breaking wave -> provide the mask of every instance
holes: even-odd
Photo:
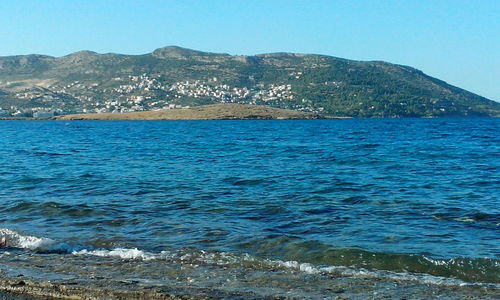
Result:
[[[28,235],[24,235],[16,231],[10,229],[4,228],[0,228],[0,236],[6,237],[7,243],[6,247],[12,248],[16,248],[34,250],[46,250],[53,249],[57,242],[49,238],[39,237]]]
[[[462,285],[480,282],[484,283],[499,284],[500,261],[495,259],[465,258],[438,259],[425,256],[394,254],[400,264],[405,262],[409,266],[401,272],[401,268],[381,269],[374,267],[367,267],[362,264],[315,264],[293,260],[285,260],[261,258],[245,254],[237,254],[226,252],[209,252],[201,250],[184,250],[152,252],[136,248],[93,249],[92,247],[79,247],[61,243],[49,238],[26,235],[11,229],[0,228],[0,236],[5,236],[7,240],[6,248],[48,253],[58,253],[68,255],[109,258],[143,261],[162,260],[180,264],[206,264],[244,268],[257,268],[265,270],[274,269],[283,269],[312,274],[321,274],[343,276],[365,277],[370,278],[383,277],[398,280],[415,280],[426,283],[453,285]],[[380,255],[379,259],[392,256],[391,254],[372,254],[372,256]],[[353,254],[360,250],[352,250]],[[350,250],[342,249],[343,253]]]
[[[401,272],[388,271],[384,270],[372,270],[350,266],[320,266],[304,262],[267,259],[263,259],[252,256],[248,254],[236,254],[224,252],[190,251],[183,250],[177,251],[162,251],[158,253],[147,252],[136,248],[117,248],[110,250],[101,249],[95,250],[87,250],[73,251],[71,254],[81,256],[91,256],[117,258],[125,260],[142,260],[146,261],[155,260],[163,260],[179,264],[202,265],[212,265],[230,267],[260,269],[265,271],[269,271],[278,269],[311,274],[368,278],[383,278],[400,281],[417,281],[421,283],[443,285],[459,285],[459,286],[480,284],[482,283],[465,281],[460,279],[441,276],[437,276],[423,273]],[[437,265],[441,265],[449,263],[442,260],[435,260],[425,257],[429,261]],[[489,282],[496,287],[500,287],[497,282]],[[499,267],[498,261],[494,261],[494,267]]]

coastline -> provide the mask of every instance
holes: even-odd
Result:
[[[303,299],[309,298],[306,293],[304,296],[269,295],[246,291],[227,291],[222,286],[214,287],[198,287],[191,285],[178,286],[140,284],[137,280],[107,280],[97,279],[92,282],[82,282],[78,279],[62,281],[44,281],[37,279],[23,278],[1,278],[0,283],[0,299],[15,300],[56,299],[143,299],[162,300],[166,299],[175,300],[226,299]],[[322,295],[331,299],[345,299],[358,298],[385,299],[397,296],[406,299],[495,299],[499,294],[500,290],[496,287],[484,285],[444,286],[433,284],[416,283],[409,281],[397,281],[387,282],[383,279],[351,278],[330,278],[331,282],[327,294]]]
[[[49,117],[40,118],[28,117],[0,117],[0,120],[295,120],[318,119],[349,119],[352,117],[339,117],[324,115],[323,114],[271,107],[272,106],[228,103],[220,103],[216,104],[204,105],[178,109],[169,109],[149,111],[140,111],[117,113],[84,113],[60,115]]]
[[[196,106],[191,108],[153,111],[118,113],[82,114],[76,114],[57,116],[50,119],[57,120],[277,120],[300,119],[326,119],[335,118],[313,113],[303,112],[285,109],[281,109],[268,106],[263,106],[240,104],[211,104],[213,105]]]

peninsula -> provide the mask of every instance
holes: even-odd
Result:
[[[78,114],[66,115],[54,117],[57,120],[256,120],[279,119],[322,119],[326,117],[318,114],[302,112],[292,110],[275,108],[267,106],[263,106],[242,104],[214,104],[212,105],[206,105],[183,109],[178,109],[142,112],[116,113],[86,114]]]

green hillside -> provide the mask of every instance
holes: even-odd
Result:
[[[410,67],[375,61],[367,62],[349,60],[327,56],[284,53],[267,54],[252,56],[233,56],[226,54],[209,53],[176,47],[165,47],[144,55],[99,54],[89,51],[82,51],[58,58],[40,55],[0,57],[0,115],[29,116],[38,111],[53,111],[57,114],[119,112],[159,110],[220,103],[235,103],[261,105],[336,116],[363,117],[430,117],[453,116],[500,116],[500,104],[438,80]]]

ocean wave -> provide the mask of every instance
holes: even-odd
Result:
[[[143,249],[119,247],[111,249],[99,249],[65,244],[46,237],[40,237],[24,234],[11,229],[0,228],[0,236],[7,236],[7,250],[14,248],[41,253],[50,253],[80,256],[90,256],[125,260],[146,261],[157,260],[180,264],[200,265],[201,264],[242,268],[261,269],[265,271],[277,269],[313,274],[370,278],[385,278],[393,280],[411,280],[423,283],[447,285],[492,284],[499,287],[498,276],[500,269],[500,261],[495,259],[473,258],[461,258],[439,259],[421,255],[405,255],[373,254],[362,252],[364,259],[368,257],[378,260],[385,260],[387,255],[398,261],[398,265],[392,268],[380,268],[354,264],[314,263],[292,260],[286,260],[262,258],[248,254],[238,254],[227,252],[222,252],[187,249],[171,251],[151,252]],[[359,250],[352,250],[349,255],[355,255]],[[8,255],[6,251],[2,251],[1,255]],[[342,253],[346,254],[349,249],[344,249]]]
[[[118,258],[125,260],[142,260],[146,261],[157,260],[163,260],[175,263],[194,265],[212,265],[228,267],[260,269],[267,271],[278,270],[297,272],[314,275],[340,276],[362,278],[379,278],[400,281],[414,281],[419,283],[450,286],[483,285],[488,285],[496,288],[500,288],[500,284],[494,283],[471,282],[465,281],[459,279],[432,275],[423,273],[402,272],[398,272],[383,270],[372,270],[349,266],[322,266],[304,262],[267,259],[258,258],[247,254],[236,254],[225,252],[189,251],[184,250],[180,251],[162,251],[158,253],[147,252],[136,248],[117,248],[109,250],[102,249],[98,250],[87,250],[73,251],[71,254],[81,256],[92,256]],[[447,264],[446,260],[434,260],[430,258],[425,258],[430,262],[439,265]]]
[[[12,248],[28,249],[31,250],[48,249],[52,248],[56,243],[55,241],[49,238],[39,237],[28,235],[24,235],[16,231],[10,229],[4,228],[0,228],[0,236],[5,236],[7,240],[7,247]]]
[[[357,268],[342,266],[324,266],[322,267],[314,266],[308,263],[301,263],[294,261],[268,261],[269,264],[300,271],[309,274],[316,274],[331,275],[351,277],[362,278],[384,278],[399,281],[415,281],[421,283],[439,285],[454,286],[477,285],[482,285],[482,283],[475,283],[465,282],[458,279],[435,276],[427,274],[404,273],[378,270],[369,270],[361,268]],[[494,285],[499,287],[500,285]]]
[[[72,255],[87,256],[110,257],[125,259],[128,260],[147,260],[160,259],[162,255],[147,252],[134,248],[129,249],[125,248],[114,248],[116,249],[108,250],[103,249],[97,250],[89,250],[85,249],[77,251],[72,251]]]

